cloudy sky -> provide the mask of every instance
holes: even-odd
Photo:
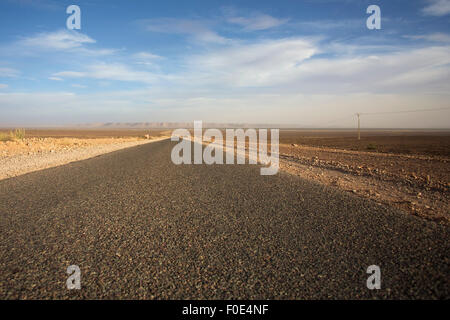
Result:
[[[191,121],[297,124],[307,127],[354,127],[356,112],[373,113],[448,108],[429,112],[386,113],[363,116],[363,126],[371,127],[450,128],[450,0],[362,0],[194,1],[112,1],[0,0],[0,126],[35,125],[64,125],[98,122]],[[381,9],[381,30],[370,30],[366,27],[367,7],[376,3]],[[81,30],[68,30],[66,7],[76,3],[81,9]]]

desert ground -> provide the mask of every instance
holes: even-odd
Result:
[[[398,208],[407,213],[440,223],[450,224],[449,190],[450,184],[450,131],[440,130],[362,130],[361,140],[357,140],[355,130],[305,130],[293,129],[280,131],[280,169],[308,180],[347,191],[361,197]],[[4,128],[0,133],[1,138],[0,145],[0,180],[30,172],[92,157],[124,148],[170,137],[171,132],[167,130],[121,129],[112,130],[100,129],[96,130],[66,129],[28,129],[23,139],[7,139],[10,130]]]
[[[450,182],[450,131],[382,130],[367,130],[362,132],[361,140],[357,140],[354,131],[333,131],[329,130],[319,131],[303,131],[293,130],[280,132],[280,153],[282,169],[310,180],[314,180],[327,185],[333,186],[375,201],[393,206],[407,213],[435,221],[448,224],[450,220],[449,192]]]
[[[9,129],[4,129],[0,131],[0,180],[20,175],[31,172],[65,164],[75,161],[83,160],[117,150],[167,138],[170,133],[162,130],[103,130],[51,129],[35,129],[25,130],[25,137],[15,136],[15,130]]]

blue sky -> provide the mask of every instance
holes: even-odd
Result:
[[[238,1],[107,1],[0,0],[0,126],[33,125],[64,125],[99,122],[184,121],[200,120],[218,122],[283,123],[316,127],[327,126],[354,127],[354,112],[382,112],[449,107],[450,83],[450,0],[382,1],[378,0]],[[450,128],[450,111],[443,110],[434,112],[385,115],[367,117],[363,120],[366,127],[385,127]],[[66,8],[73,3],[81,8],[81,30],[67,30],[66,25]],[[367,7],[376,3],[381,9],[381,30],[370,30],[366,27]]]

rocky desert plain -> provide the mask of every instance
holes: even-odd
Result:
[[[354,131],[341,130],[337,131],[326,130],[313,132],[312,131],[285,131],[280,133],[280,163],[281,169],[306,179],[338,188],[364,198],[368,198],[378,203],[393,206],[408,214],[415,215],[438,223],[449,224],[450,220],[449,190],[450,186],[450,131],[384,130],[369,130],[362,132],[361,140],[357,140]]]

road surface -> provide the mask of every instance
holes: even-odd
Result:
[[[274,176],[261,176],[257,165],[173,165],[170,158],[172,142],[162,141],[118,151],[87,160],[0,181],[0,298],[42,299],[53,298],[131,299],[294,299],[329,298],[335,299],[384,298],[449,298],[449,251],[449,228],[405,214],[390,208],[280,172]],[[79,265],[81,272],[81,290],[68,290],[66,286],[68,265]],[[381,290],[368,290],[366,268],[371,265],[379,265],[381,272]]]

